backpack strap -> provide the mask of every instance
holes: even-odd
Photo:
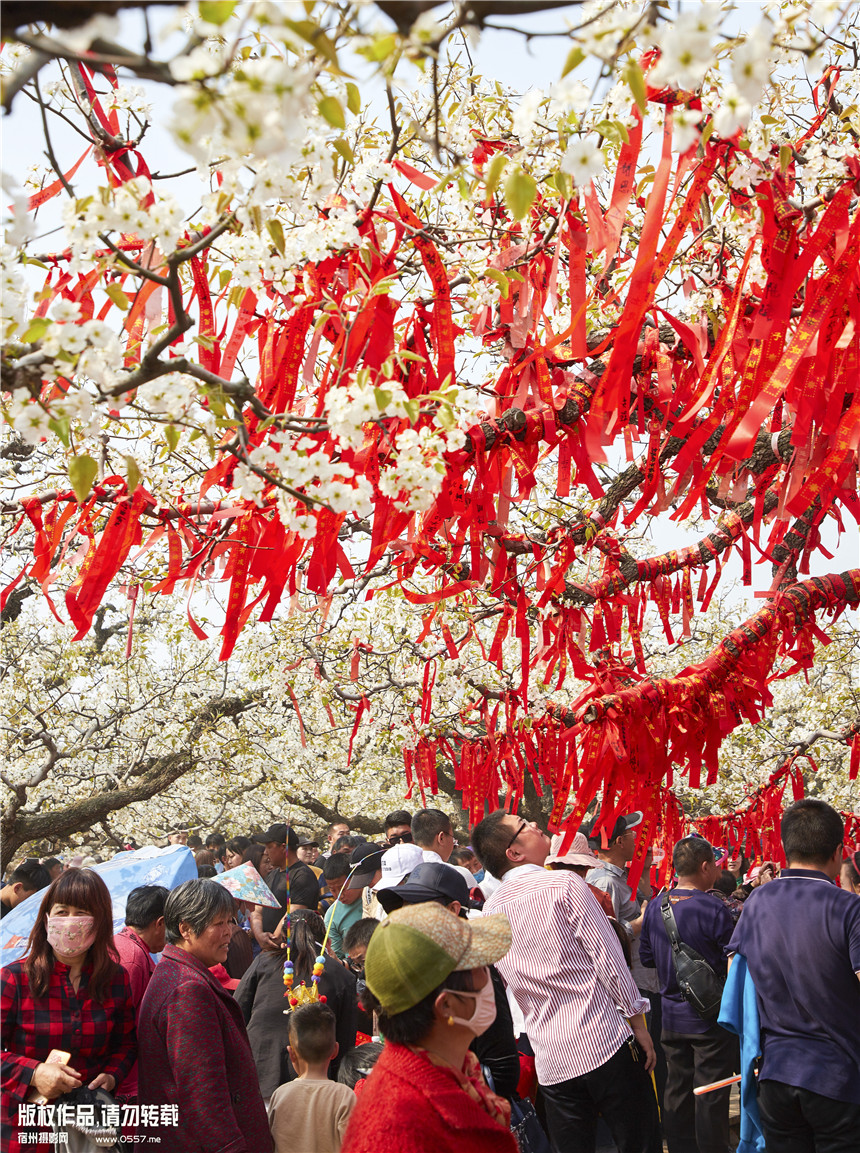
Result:
[[[675,917],[671,905],[668,891],[665,891],[661,899],[660,906],[664,926],[672,948],[673,952],[677,953],[680,949],[681,941]]]

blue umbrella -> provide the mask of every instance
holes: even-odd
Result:
[[[197,867],[191,850],[180,844],[161,849],[151,846],[136,850],[119,853],[109,861],[91,867],[103,878],[111,895],[113,907],[114,932],[118,932],[124,927],[126,899],[132,890],[143,885],[156,884],[171,889],[183,882],[197,877]],[[7,964],[23,955],[45,891],[41,890],[33,894],[7,914],[0,923],[0,963]]]

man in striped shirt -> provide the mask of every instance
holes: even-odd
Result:
[[[506,913],[514,935],[511,949],[497,966],[524,1015],[527,1034],[534,1050],[538,1077],[546,1103],[546,1116],[554,1153],[594,1153],[598,1113],[604,1116],[620,1153],[661,1153],[662,1147],[656,1101],[650,1074],[655,1062],[654,1048],[643,1018],[649,1002],[640,996],[628,970],[616,935],[586,883],[573,872],[548,872],[544,867],[551,841],[535,824],[500,810],[481,821],[472,832],[472,845],[487,869],[503,883],[485,904],[484,913]]]

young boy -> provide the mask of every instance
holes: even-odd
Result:
[[[348,1118],[356,1099],[350,1088],[328,1079],[329,1064],[339,1051],[335,1038],[335,1016],[331,1009],[321,1003],[311,1003],[297,1007],[289,1017],[289,1055],[299,1078],[277,1088],[272,1096],[269,1111],[269,1122],[276,1153],[339,1153]]]

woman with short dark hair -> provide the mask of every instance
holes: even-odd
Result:
[[[225,962],[234,926],[234,901],[228,890],[215,881],[198,879],[183,883],[171,892],[164,909],[167,943],[141,1005],[139,1024],[139,1097],[141,1104],[157,1106],[162,1120],[174,1106],[179,1125],[169,1128],[164,1119],[158,1131],[147,1131],[160,1139],[161,1148],[176,1153],[216,1153],[227,1148],[232,1153],[270,1153],[271,1139],[241,1010],[209,969]]]
[[[52,1101],[84,1085],[113,1091],[133,1066],[135,1058],[134,1006],[128,977],[120,965],[113,943],[112,899],[102,878],[91,870],[70,869],[61,874],[46,890],[23,958],[2,968],[3,1069],[2,1074],[2,1153],[16,1153],[21,1144],[34,1144],[32,1140],[19,1141],[18,1110],[32,1088]],[[48,1063],[49,1054],[55,1049],[71,1054],[68,1063]]]

